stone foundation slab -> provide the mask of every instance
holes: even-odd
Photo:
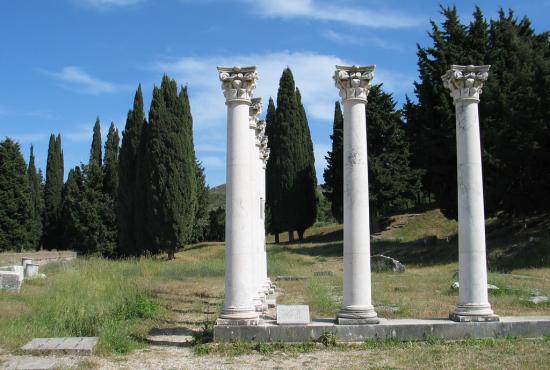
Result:
[[[510,336],[519,337],[540,337],[550,335],[550,316],[520,316],[516,317],[500,317],[500,321],[486,322],[457,322],[446,319],[396,319],[392,320],[380,319],[380,324],[346,325],[336,325],[333,319],[316,320],[307,325],[277,325],[270,321],[260,321],[257,325],[251,326],[223,325],[219,322],[214,328],[214,342],[228,342],[233,340],[250,341],[263,341],[304,342],[317,340],[328,332],[334,334],[338,342],[360,342],[373,339],[380,340],[386,340],[390,339],[406,341],[421,341],[433,337],[449,340],[457,340],[469,338],[494,338]]]

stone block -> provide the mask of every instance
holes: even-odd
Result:
[[[387,256],[381,255],[372,255],[371,258],[371,271],[376,272],[386,272],[384,271],[400,272],[400,273],[405,271],[405,267],[402,263],[395,259]]]
[[[11,271],[0,271],[0,289],[15,292],[19,292],[23,281],[21,274],[19,272]]]
[[[29,278],[33,278],[38,276],[39,266],[38,264],[28,263],[23,267],[25,268],[24,271],[25,276]]]
[[[28,352],[35,353],[52,353],[69,354],[92,355],[99,338],[97,337],[60,337],[58,338],[35,338],[23,346],[21,349]]]
[[[277,305],[277,325],[302,324],[310,324],[309,306],[307,305]]]

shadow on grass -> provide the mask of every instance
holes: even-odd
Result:
[[[488,266],[491,271],[500,271],[505,272],[522,268],[550,267],[550,220],[546,217],[539,217],[535,219],[529,219],[523,224],[513,223],[507,224],[500,222],[492,223],[486,226]],[[371,242],[371,254],[381,254],[389,256],[398,260],[406,265],[428,266],[458,262],[458,239],[456,234],[444,239],[439,239],[435,236],[429,236],[409,242],[402,242],[398,240],[376,240]],[[302,241],[291,243],[282,243],[281,247],[288,252],[302,255],[328,257],[343,257],[343,229],[336,230],[307,237]]]

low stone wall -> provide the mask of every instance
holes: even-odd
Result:
[[[37,251],[35,252],[9,253],[0,253],[0,266],[5,265],[20,265],[23,257],[28,257],[32,259],[33,263],[41,266],[51,262],[62,261],[68,261],[76,259],[77,253],[73,251]]]

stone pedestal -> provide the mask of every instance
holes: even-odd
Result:
[[[259,317],[254,306],[254,298],[257,294],[257,283],[254,273],[255,257],[252,241],[252,227],[250,223],[251,197],[250,175],[251,165],[249,137],[249,108],[256,81],[258,77],[255,66],[242,68],[237,67],[229,68],[218,67],[219,75],[226,100],[228,114],[227,125],[227,165],[226,188],[226,236],[225,259],[225,294],[224,307],[217,323],[223,325],[257,325]]]
[[[453,65],[442,78],[445,86],[449,89],[455,105],[456,113],[457,171],[459,247],[459,302],[454,311],[450,315],[450,319],[457,321],[498,321],[498,316],[494,315],[488,299],[484,209],[480,136],[478,110],[479,97],[484,82],[488,77],[489,66],[461,66]]]
[[[344,290],[343,305],[337,316],[337,324],[371,324],[380,322],[373,307],[371,297],[370,244],[367,146],[365,106],[375,66],[336,66],[334,79],[341,96],[344,107],[343,147],[344,151]]]

